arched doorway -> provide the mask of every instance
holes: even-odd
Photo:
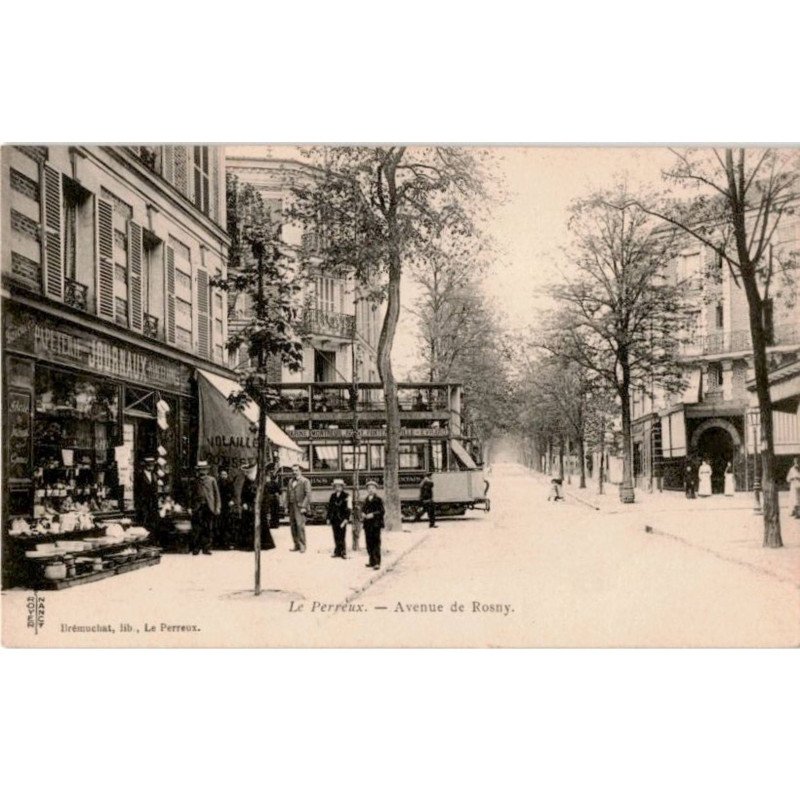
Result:
[[[697,441],[697,453],[700,458],[708,461],[712,469],[712,493],[721,494],[724,490],[724,477],[726,466],[729,462],[733,464],[735,451],[735,444],[731,433],[724,428],[715,426],[706,429],[699,434]]]

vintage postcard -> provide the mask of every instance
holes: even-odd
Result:
[[[800,149],[756,147],[292,146],[154,143],[94,145],[7,144],[0,150],[2,315],[2,643],[8,647],[794,647],[800,638]]]

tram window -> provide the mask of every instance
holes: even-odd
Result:
[[[342,448],[342,470],[351,470],[355,469],[354,447],[351,445],[344,445]],[[367,464],[367,451],[366,446],[360,446],[358,450],[358,464],[357,468],[360,470],[366,470]]]
[[[399,448],[399,467],[402,469],[425,469],[425,447],[424,443],[411,443],[409,444],[401,444]]]
[[[313,445],[313,459],[312,470],[317,471],[339,471],[339,450],[337,445]]]
[[[433,470],[440,471],[444,469],[444,450],[445,442],[431,442],[431,463]]]
[[[375,470],[378,469],[383,469],[384,465],[384,445],[380,444],[372,444],[370,447],[370,461],[371,469]]]

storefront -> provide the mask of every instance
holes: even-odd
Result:
[[[6,528],[16,518],[23,518],[33,525],[43,519],[58,520],[68,513],[88,513],[96,522],[125,516],[136,520],[144,459],[153,459],[159,499],[173,498],[185,503],[196,441],[196,412],[191,367],[106,335],[41,312],[27,309],[9,301],[3,306],[4,408],[7,425],[4,441],[4,491]]]

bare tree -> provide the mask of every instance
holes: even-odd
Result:
[[[709,248],[729,270],[734,285],[743,288],[748,304],[756,388],[759,405],[761,466],[765,547],[782,547],[775,467],[772,409],[769,393],[769,367],[766,348],[771,344],[767,309],[776,290],[793,293],[798,261],[796,252],[782,251],[772,245],[776,232],[782,220],[795,214],[800,192],[800,160],[796,150],[728,148],[675,151],[675,165],[663,177],[679,189],[693,191],[692,199],[671,198],[671,202],[656,204],[646,201],[637,202],[638,207]]]
[[[619,397],[623,435],[623,475],[619,498],[626,504],[634,501],[631,430],[631,392],[637,386],[654,383],[674,392],[681,386],[682,378],[677,356],[685,315],[681,286],[667,279],[669,266],[675,255],[676,235],[670,230],[658,230],[652,218],[640,208],[632,207],[628,188],[623,184],[609,191],[596,193],[573,204],[570,226],[574,239],[569,254],[573,268],[560,284],[553,287],[551,293],[558,305],[538,343],[546,350],[578,365],[595,376]]]

